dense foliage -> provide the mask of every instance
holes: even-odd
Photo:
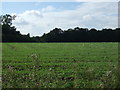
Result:
[[[81,28],[77,27],[73,29],[69,29],[65,31],[64,31],[58,28],[56,28],[51,31],[47,34],[44,34],[41,38],[42,41],[53,42],[116,42],[120,41],[119,38],[120,30],[119,28],[113,29],[104,29],[100,30],[92,29],[88,30],[87,28]]]
[[[22,35],[18,30],[17,32],[15,26],[12,26],[12,20],[14,19],[14,15],[13,18],[11,15],[5,14],[7,15],[2,15],[0,18],[2,20],[0,20],[2,27],[2,41],[5,42],[119,42],[120,40],[119,41],[120,28],[112,29],[107,29],[97,30],[93,28],[89,30],[86,28],[81,28],[77,27],[73,29],[63,30],[59,28],[56,28],[52,30],[48,33],[43,35],[40,37],[39,36],[35,37],[30,37],[30,36],[29,32],[27,35]]]

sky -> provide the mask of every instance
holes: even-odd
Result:
[[[13,24],[17,29],[17,31],[19,31],[23,34],[31,33],[29,34],[32,36],[41,36],[45,33],[47,33],[55,28],[60,28],[64,30],[66,30],[70,28],[80,27],[81,28],[90,28],[88,29],[94,28],[98,29],[107,28],[117,28],[118,26],[118,3],[116,2],[80,2],[77,0],[78,2],[2,2],[2,14],[6,14],[15,15],[17,16],[15,20],[14,19]]]

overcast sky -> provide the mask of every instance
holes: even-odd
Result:
[[[60,28],[64,30],[66,30],[69,28],[81,27],[82,28],[94,28],[98,29],[107,28],[114,28],[118,27],[118,3],[116,2],[3,2],[2,5],[2,14],[6,14],[17,15],[16,20],[13,21],[13,25],[16,26],[17,30],[18,30],[23,34],[31,33],[31,36],[40,36],[44,34],[42,33],[46,33],[55,28]]]

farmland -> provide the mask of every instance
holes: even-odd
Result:
[[[2,43],[2,87],[5,88],[114,88],[119,87],[119,79],[120,81],[118,70],[119,70],[118,65],[118,43]]]

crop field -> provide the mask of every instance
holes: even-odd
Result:
[[[118,43],[2,43],[2,87],[5,88],[120,88],[120,70],[118,66]]]

